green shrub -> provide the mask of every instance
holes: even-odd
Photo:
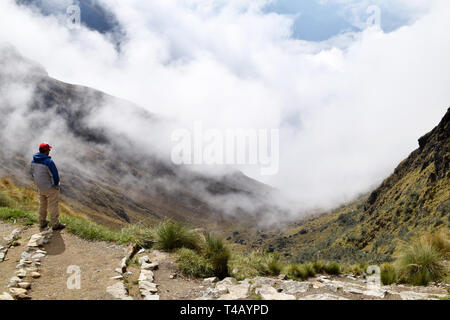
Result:
[[[320,260],[317,260],[311,263],[311,264],[314,269],[315,273],[323,273],[324,271],[324,262]]]
[[[256,250],[249,253],[244,253],[236,252],[232,254],[229,265],[230,265],[230,270],[235,270],[233,275],[236,279],[241,280],[258,276],[274,276],[279,274],[283,268],[283,266],[280,261],[278,253],[268,253],[261,250]]]
[[[198,277],[210,277],[214,276],[214,269],[210,262],[204,257],[195,251],[186,248],[182,248],[177,251],[177,259],[178,267],[181,272],[186,275]]]
[[[13,222],[15,221],[20,224],[25,225],[32,225],[38,221],[37,217],[34,215],[28,212],[21,210],[4,207],[0,207],[0,220],[9,222]]]
[[[121,237],[123,242],[135,243],[144,248],[149,248],[153,245],[155,236],[153,230],[142,225],[138,224],[134,224],[126,227],[121,230]]]
[[[359,276],[365,274],[365,273],[367,269],[368,265],[364,263],[357,263],[359,264],[355,264],[345,267],[345,272],[351,273],[354,275]]]
[[[303,281],[307,279],[309,275],[307,268],[306,269],[304,265],[294,264],[290,264],[286,269],[286,275],[288,279],[298,280],[299,281]]]
[[[395,268],[391,263],[385,263],[381,265],[381,273],[380,275],[382,284],[385,285],[389,285],[395,283],[397,280],[397,276]]]
[[[313,264],[314,263],[306,263],[308,264],[304,264],[303,267],[307,275],[307,277],[314,277],[316,274],[317,273],[315,268]]]
[[[443,257],[437,248],[433,247],[431,243],[422,239],[414,243],[404,251],[397,261],[397,265],[400,281],[415,285],[426,285],[432,281],[437,281],[441,279],[445,276],[445,267],[442,261]]]
[[[205,236],[206,243],[205,248],[205,256],[209,261],[212,266],[213,270],[215,276],[222,278],[227,277],[229,272],[228,269],[228,262],[230,258],[230,252],[228,248],[224,244],[222,239],[213,237],[208,232]]]
[[[233,272],[232,276],[239,280],[243,280],[246,278],[250,278],[254,277],[259,276],[262,269],[263,269],[262,262],[262,255],[257,251],[247,253],[233,252],[229,264],[230,264],[230,268]]]
[[[11,198],[5,194],[1,193],[0,194],[0,207],[9,207],[9,208],[13,207],[13,202]]]
[[[275,252],[276,253],[268,253],[267,256],[267,271],[268,271],[266,275],[269,275],[276,276],[280,274],[283,267],[283,266],[279,260],[279,254]]]
[[[339,264],[336,262],[329,262],[324,265],[324,270],[327,274],[334,275],[338,275],[341,273],[341,269]]]
[[[336,262],[326,262],[321,260],[317,260],[310,263],[301,265],[302,267],[305,271],[309,278],[310,277],[315,276],[316,273],[326,273],[332,275],[337,275],[341,273],[341,269],[340,265]]]
[[[162,250],[168,251],[172,251],[179,248],[185,248],[197,250],[200,248],[200,239],[198,234],[189,229],[181,223],[171,220],[166,220],[158,225],[156,228],[156,243],[158,247]]]

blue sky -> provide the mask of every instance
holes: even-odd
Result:
[[[335,4],[320,5],[316,0],[307,1],[277,0],[277,1],[267,7],[266,11],[284,14],[289,14],[298,15],[295,21],[294,28],[294,37],[304,40],[313,41],[318,41],[325,40],[345,30],[351,30],[356,29],[351,24],[338,14],[339,6]]]
[[[298,39],[313,41],[322,41],[346,31],[358,31],[361,29],[351,20],[358,18],[364,22],[371,15],[364,11],[371,5],[375,5],[379,6],[381,14],[381,27],[384,32],[389,32],[393,31],[409,22],[411,18],[410,12],[404,8],[398,10],[399,6],[390,1],[329,1],[307,0],[275,0],[265,8],[266,12],[273,12],[281,14],[285,14],[296,15],[293,31],[293,36]]]
[[[358,22],[364,23],[370,15],[366,11],[368,7],[375,5],[380,9],[381,17],[381,29],[385,32],[391,32],[406,24],[413,22],[417,15],[417,8],[414,4],[418,1],[397,0],[393,1],[389,0],[271,0],[264,8],[263,12],[268,13],[272,12],[284,15],[290,15],[295,17],[293,28],[293,38],[311,41],[323,41],[344,32],[361,30],[361,26]],[[21,3],[31,3],[39,7],[46,13],[52,12],[65,15],[65,10],[69,4],[80,4],[82,11],[81,19],[83,23],[87,24],[89,27],[103,32],[113,27],[107,23],[109,16],[106,20],[107,13],[99,11],[99,7],[92,4],[101,4],[101,0],[15,0]],[[220,8],[223,3],[218,1]]]

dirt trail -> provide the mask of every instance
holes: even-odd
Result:
[[[153,271],[154,275],[154,283],[156,283],[158,287],[158,294],[161,300],[192,300],[201,297],[202,292],[206,287],[203,283],[203,279],[198,279],[190,277],[187,277],[179,273],[174,257],[169,254],[160,252],[156,250],[146,250],[146,251],[136,255],[137,259],[144,256],[148,256],[152,262],[158,263],[158,268]],[[133,264],[132,264],[126,269],[134,274],[132,277],[137,279],[139,276],[139,267]],[[138,285],[134,284],[130,281],[129,284],[132,287],[129,294],[136,292],[138,293]],[[140,299],[139,294],[134,294],[132,299]]]
[[[47,252],[46,256],[41,259],[41,264],[39,268],[40,278],[33,279],[28,275],[24,280],[33,284],[27,294],[34,300],[82,300],[115,299],[106,292],[106,287],[118,282],[111,277],[120,275],[114,270],[119,267],[122,259],[128,251],[128,247],[105,242],[93,242],[84,240],[64,230],[54,232],[48,243],[42,246],[43,250]],[[189,278],[176,274],[177,268],[171,256],[167,254],[155,255],[151,249],[137,255],[136,258],[147,255],[159,263],[159,268],[154,271],[155,277],[155,282],[158,286],[158,294],[161,300],[170,299],[193,299],[198,298],[203,287],[201,280]],[[0,294],[8,291],[7,286],[10,279],[16,275],[16,266],[20,259],[22,252],[26,250],[28,241],[32,235],[41,232],[37,227],[24,227],[0,222],[0,245],[6,244],[3,238],[7,236],[16,228],[21,229],[19,241],[21,245],[9,248],[5,261],[0,262]],[[139,267],[131,265],[127,270],[133,274],[127,276],[126,286],[130,290],[130,294],[135,300],[141,299],[137,284],[132,282],[139,277]],[[74,275],[74,271],[68,273],[69,266],[80,267],[80,289],[69,289],[67,283],[70,277]]]
[[[31,279],[27,276],[26,280],[33,284],[28,294],[32,299],[110,299],[104,289],[114,281],[110,279],[114,274],[114,269],[124,254],[126,247],[113,245],[103,242],[91,242],[83,240],[63,230],[54,232],[49,242],[41,248],[48,253],[41,261],[39,272],[42,276],[37,279]],[[33,234],[40,233],[37,227],[28,228],[18,227],[23,230],[20,234],[21,246],[10,248],[7,254],[7,260],[0,264],[1,273],[0,282],[2,290],[7,285],[10,278],[15,275],[16,266],[20,259],[21,253],[26,250],[27,242]],[[68,289],[67,282],[70,276],[75,274],[67,272],[69,266],[78,266],[80,271],[80,289]],[[2,239],[10,233],[15,227],[1,223],[0,228],[0,235]]]

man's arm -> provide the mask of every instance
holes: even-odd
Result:
[[[54,186],[59,186],[60,181],[58,171],[55,164],[51,159],[48,165],[49,168],[53,178]]]

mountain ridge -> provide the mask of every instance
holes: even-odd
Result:
[[[450,231],[449,215],[450,211],[450,173],[448,169],[450,156],[450,107],[438,125],[428,133],[418,139],[419,147],[415,150],[395,168],[394,172],[385,179],[375,190],[349,203],[329,212],[324,212],[317,216],[297,221],[280,230],[268,233],[259,231],[253,234],[247,234],[251,247],[264,247],[271,251],[279,252],[289,259],[301,262],[314,260],[319,257],[331,260],[338,260],[349,262],[364,260],[374,262],[391,261],[393,256],[400,251],[404,243],[427,232]]]
[[[138,121],[140,126],[154,130],[141,133],[143,140],[148,132],[155,132],[165,125],[165,120],[133,104],[87,87],[69,84],[50,78],[43,68],[24,58],[11,46],[0,46],[0,90],[10,94],[0,99],[0,108],[5,116],[0,123],[5,128],[0,135],[11,147],[0,151],[0,176],[11,177],[23,184],[31,185],[27,172],[28,160],[35,151],[34,144],[38,145],[39,138],[53,139],[56,146],[52,153],[62,175],[62,197],[75,209],[85,212],[97,221],[111,225],[111,220],[116,220],[118,227],[125,223],[150,222],[166,218],[172,218],[199,226],[205,223],[220,227],[224,224],[245,223],[253,224],[263,212],[282,212],[267,199],[274,189],[237,172],[217,176],[186,170],[162,159],[157,150],[148,150],[121,131],[109,124],[105,115],[112,114],[109,118],[129,116]],[[232,213],[226,212],[226,207],[217,207],[221,198],[229,194],[240,197],[243,205],[237,204]],[[15,121],[19,126],[7,127]],[[199,188],[191,188],[194,184]],[[102,216],[110,217],[103,220]]]

